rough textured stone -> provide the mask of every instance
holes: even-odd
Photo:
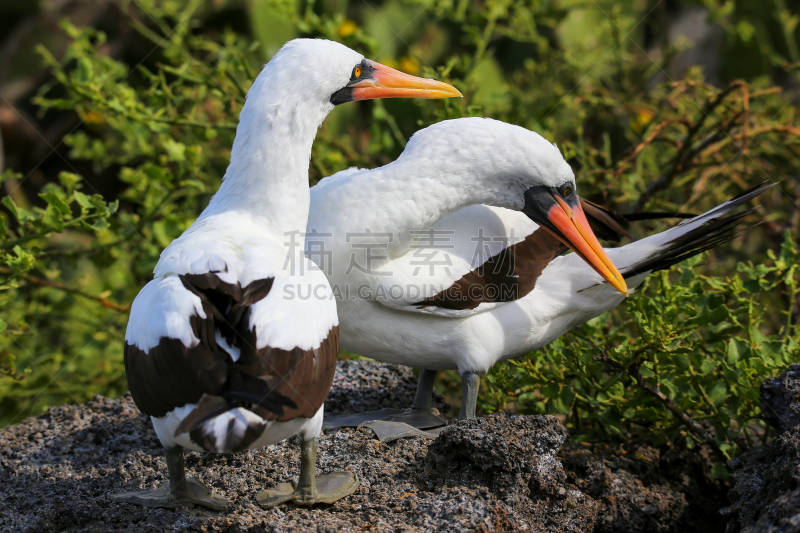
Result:
[[[602,443],[566,443],[559,457],[567,474],[567,481],[598,502],[600,506],[594,532],[640,531],[644,532],[699,531],[706,533],[723,532],[724,526],[716,512],[725,502],[726,484],[709,476],[710,458],[701,451],[661,451],[652,447],[631,445],[611,447]]]
[[[655,454],[644,462],[636,458],[627,462],[596,451],[591,459],[570,459],[570,450],[586,451],[578,445],[565,443],[566,431],[556,418],[497,415],[457,423],[443,431],[436,441],[413,437],[382,445],[367,428],[326,431],[320,441],[319,472],[350,469],[359,475],[362,484],[355,494],[332,505],[308,509],[287,505],[266,512],[254,504],[256,493],[299,474],[297,438],[259,450],[229,455],[186,453],[187,475],[198,477],[233,503],[224,514],[200,509],[165,510],[144,508],[107,501],[107,493],[149,488],[163,483],[167,475],[164,456],[149,419],[139,413],[128,394],[116,401],[98,397],[85,405],[53,407],[45,414],[0,431],[0,531],[44,532],[145,531],[449,531],[524,531],[549,532],[606,530],[638,532],[654,523],[653,531],[714,531],[684,526],[695,497],[687,492],[688,508],[681,501],[683,486],[662,473],[671,468],[694,480],[696,473],[685,474],[685,463]],[[334,414],[410,405],[416,382],[408,368],[366,362],[341,362],[325,409]],[[597,474],[577,474],[576,464],[592,464]],[[787,497],[775,503],[775,512],[792,505],[795,501]],[[436,405],[444,411],[447,407],[438,397]],[[705,513],[718,519],[716,508]]]
[[[733,472],[734,485],[729,494],[731,505],[721,511],[729,521],[726,533],[787,532],[800,532],[800,365],[794,364],[778,377],[765,380],[761,387],[762,410],[764,419],[780,433],[772,443],[756,448],[729,462],[728,466]]]
[[[420,479],[422,486],[434,492],[443,487],[458,487],[472,491],[488,492],[505,504],[505,519],[513,530],[579,532],[593,530],[598,504],[573,487],[565,485],[566,475],[555,455],[567,437],[567,431],[555,417],[495,414],[480,418],[458,422],[445,429],[429,447]]]
[[[777,378],[770,378],[762,382],[760,389],[760,397],[762,408],[762,415],[763,419],[781,433],[800,425],[800,364],[793,364]]]
[[[730,462],[729,466],[733,471],[734,485],[729,494],[731,505],[723,510],[723,515],[731,518],[726,531],[730,533],[742,532],[747,533],[800,531],[800,425],[781,434],[770,444],[755,449]]]

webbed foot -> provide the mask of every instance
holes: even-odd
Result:
[[[276,488],[262,491],[257,495],[257,503],[263,508],[269,509],[286,502],[291,502],[300,506],[309,506],[319,503],[331,504],[355,492],[359,485],[358,477],[350,472],[336,472],[326,475],[316,476],[313,490],[308,487],[298,488],[298,482],[286,483],[280,483]]]
[[[229,502],[224,498],[214,493],[205,485],[198,480],[190,478],[185,480],[186,490],[176,494],[170,490],[169,480],[158,488],[149,490],[115,494],[109,494],[108,498],[112,501],[139,505],[147,507],[173,509],[183,507],[193,508],[195,506],[200,506],[219,511],[225,510]]]
[[[173,509],[181,507],[189,507],[200,506],[219,511],[226,509],[228,501],[224,498],[212,492],[208,487],[198,480],[185,477],[183,449],[180,445],[166,450],[166,459],[170,481],[155,489],[108,495],[109,500],[117,502],[134,504],[148,507]]]
[[[318,442],[316,438],[308,441],[301,441],[300,468],[300,477],[291,483],[281,483],[276,488],[262,491],[256,496],[257,503],[263,508],[269,509],[286,502],[290,502],[302,506],[309,506],[319,503],[331,504],[355,492],[359,485],[359,478],[352,472],[335,472],[325,475],[315,476],[316,460]]]
[[[357,427],[368,422],[378,421],[402,423],[418,429],[426,429],[444,426],[447,422],[442,418],[434,414],[430,410],[424,409],[412,408],[403,410],[387,408],[382,410],[348,415],[343,415],[324,418],[323,427]]]

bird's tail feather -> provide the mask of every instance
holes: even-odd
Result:
[[[641,248],[644,254],[638,256],[634,255],[623,264],[614,261],[624,278],[629,278],[647,272],[663,270],[694,256],[733,239],[741,231],[736,229],[740,220],[754,210],[754,208],[734,213],[730,213],[775,185],[771,184],[766,185],[762,184],[718,206],[703,214],[685,221],[670,229],[621,248]]]
[[[220,453],[230,453],[246,450],[263,432],[266,427],[266,421],[248,410],[242,407],[240,402],[226,399],[222,397],[204,394],[198,402],[196,407],[182,420],[175,432],[177,436],[188,432],[190,440],[206,451]]]
[[[188,432],[191,440],[206,450],[219,453],[231,453],[245,450],[262,434],[267,425],[267,419],[273,414],[283,414],[283,407],[296,408],[295,402],[275,390],[276,385],[273,381],[255,377],[242,373],[237,373],[228,380],[229,389],[220,395],[204,394],[197,403],[195,408],[183,419],[176,429],[176,436]]]
[[[672,228],[621,247],[607,249],[609,256],[626,280],[631,291],[651,272],[666,269],[700,253],[731,240],[741,231],[736,229],[739,221],[754,209],[731,213],[752,199],[774,186],[776,184],[762,184],[700,215],[684,221]],[[595,298],[607,289],[612,290],[606,281],[601,281],[576,291],[586,298]],[[609,295],[617,294],[612,291]]]

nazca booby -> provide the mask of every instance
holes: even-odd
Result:
[[[200,505],[217,510],[228,503],[197,480],[185,478],[182,448],[223,453],[241,451],[272,444],[299,433],[301,441],[300,474],[296,486],[284,484],[258,495],[258,502],[267,508],[289,500],[299,504],[330,503],[355,491],[359,481],[350,471],[315,477],[317,442],[323,418],[323,403],[331,385],[336,367],[339,334],[336,304],[325,276],[303,256],[302,234],[306,226],[309,208],[308,170],[312,144],[318,127],[335,105],[355,100],[389,97],[441,98],[461,95],[446,83],[409,76],[374,62],[340,44],[325,40],[299,39],[287,43],[262,70],[249,91],[240,116],[229,165],[219,191],[193,225],[163,251],[151,280],[134,300],[126,334],[125,363],[128,382],[136,406],[151,417],[159,439],[166,450],[170,482],[155,490],[113,495],[112,500],[151,506],[168,507]],[[311,289],[311,298],[286,296]]]
[[[574,327],[615,307],[653,271],[663,269],[727,240],[740,216],[727,213],[764,191],[762,187],[668,230],[621,247],[602,250],[588,223],[611,234],[622,229],[610,213],[578,197],[574,174],[554,144],[524,128],[485,118],[466,118],[440,122],[416,133],[396,162],[371,170],[351,168],[324,179],[311,189],[311,211],[307,231],[307,256],[318,263],[327,275],[339,303],[340,346],[368,358],[422,369],[413,410],[401,412],[389,409],[373,414],[338,417],[324,425],[350,425],[380,418],[433,428],[444,421],[427,413],[431,407],[433,381],[437,370],[454,369],[461,373],[463,389],[460,418],[474,417],[479,380],[496,362],[516,357],[544,346]],[[562,255],[568,246],[577,253]]]

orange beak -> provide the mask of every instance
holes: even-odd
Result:
[[[556,195],[552,195],[558,204],[551,207],[547,215],[547,219],[561,234],[551,231],[556,237],[581,257],[599,274],[609,283],[627,297],[627,286],[623,277],[606,253],[591,229],[579,202],[575,208],[571,208],[564,200]]]
[[[366,79],[349,85],[352,90],[352,99],[356,101],[383,98],[397,98],[404,97],[434,99],[454,97],[461,97],[462,95],[456,88],[444,82],[412,76],[373,61],[366,60],[375,69],[370,79]]]

